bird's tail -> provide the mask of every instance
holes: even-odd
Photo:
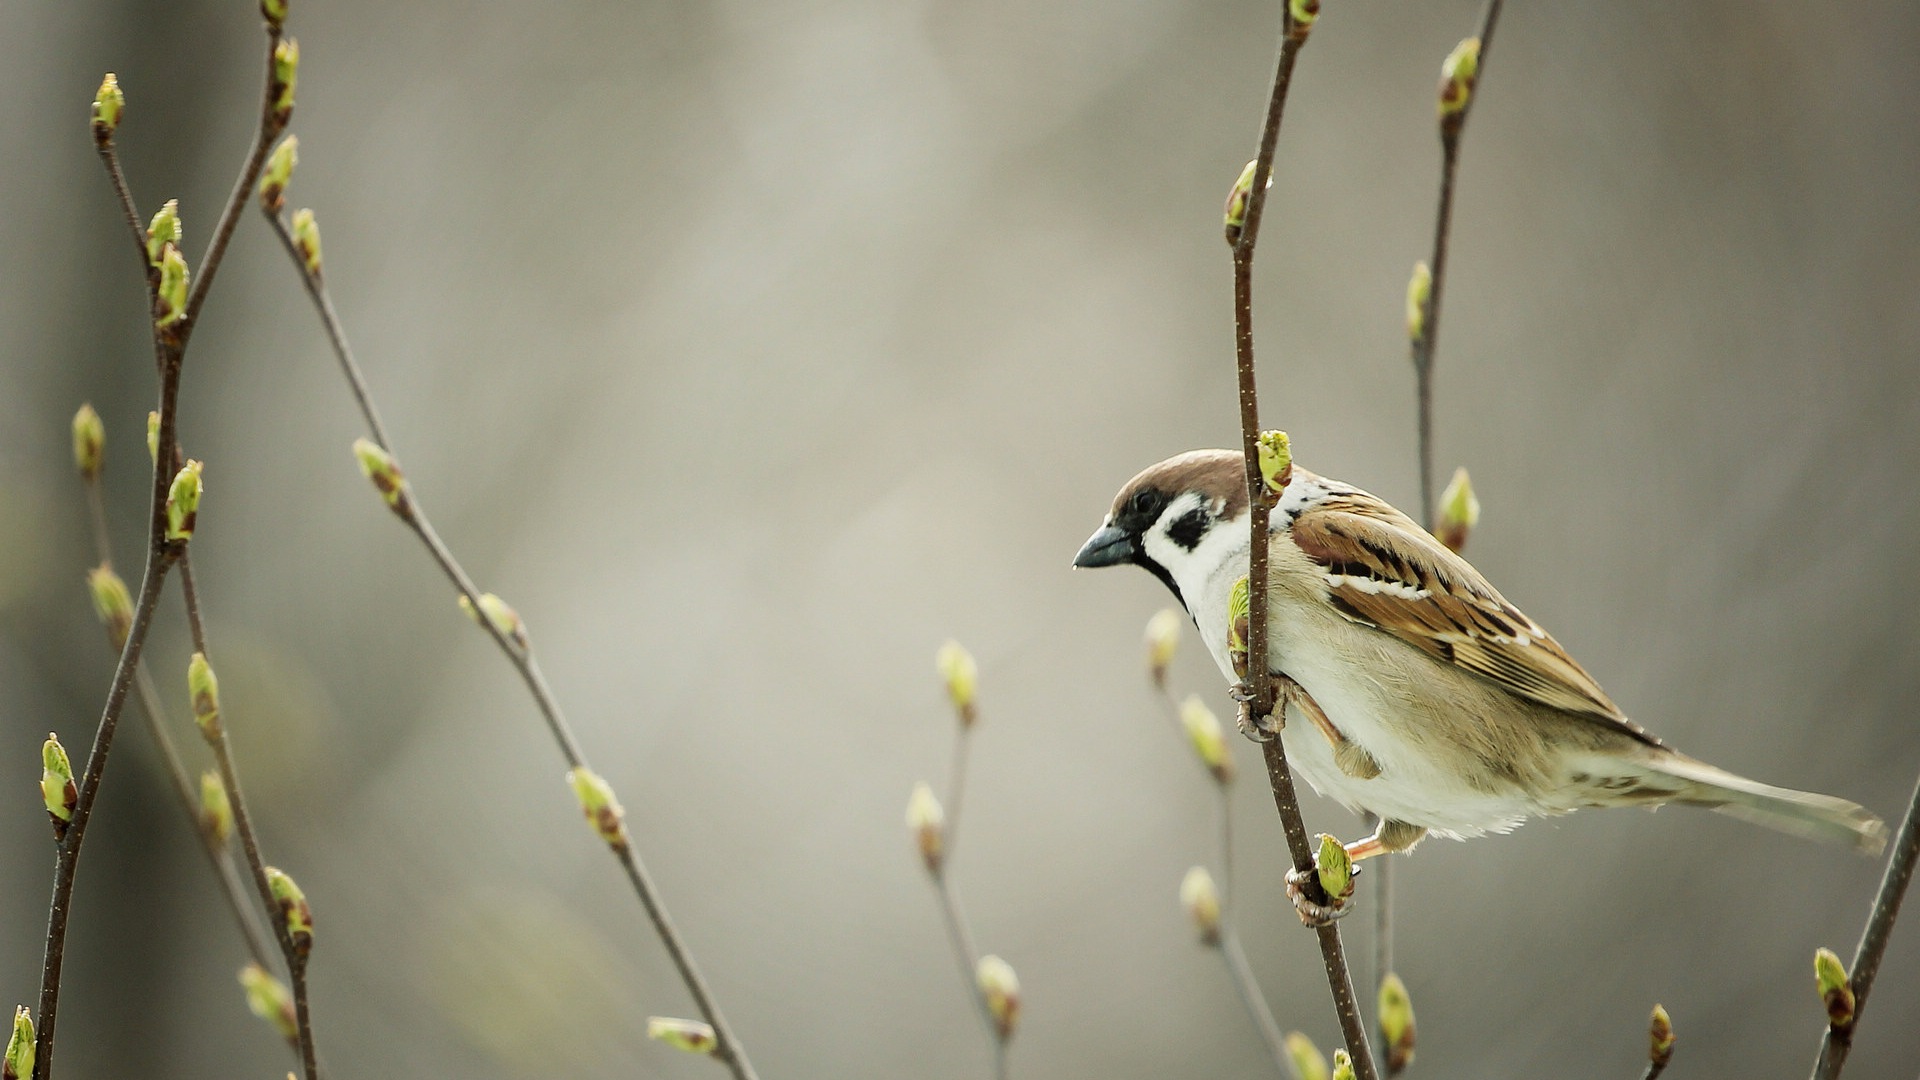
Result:
[[[1742,777],[1677,753],[1667,751],[1645,761],[1651,771],[1685,781],[1687,785],[1673,801],[1708,808],[1784,832],[1849,846],[1871,857],[1882,853],[1886,843],[1886,826],[1882,820],[1856,803],[1830,796],[1776,787]]]

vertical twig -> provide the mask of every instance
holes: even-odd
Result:
[[[1812,1075],[1815,1080],[1832,1080],[1839,1075],[1850,1052],[1854,1035],[1886,949],[1906,891],[1920,856],[1920,784],[1917,784],[1901,826],[1850,969],[1849,983],[1854,995],[1854,1022],[1843,1030],[1830,1027],[1825,1036]]]
[[[1268,572],[1268,521],[1273,502],[1259,471],[1258,452],[1259,427],[1252,319],[1252,266],[1269,178],[1292,70],[1307,33],[1289,11],[1284,17],[1276,69],[1251,182],[1244,222],[1233,249],[1236,359],[1243,449],[1251,512],[1248,665],[1252,693],[1249,706],[1255,718],[1269,716],[1275,707],[1276,691],[1269,671],[1266,608]],[[1358,1080],[1376,1080],[1377,1075],[1337,926],[1325,925],[1316,930],[1333,1001]],[[1311,873],[1314,863],[1281,739],[1277,736],[1263,745],[1270,784],[1295,869],[1306,875],[1309,894],[1319,889]]]

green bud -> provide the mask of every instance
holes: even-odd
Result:
[[[300,255],[304,267],[310,276],[319,276],[323,269],[320,235],[313,211],[307,207],[295,212],[292,218],[292,230],[295,246]]]
[[[190,659],[188,670],[188,684],[192,713],[203,735],[209,743],[216,742],[222,735],[218,681],[214,671],[204,654],[195,652]]]
[[[1355,1080],[1355,1072],[1348,1052],[1344,1048],[1335,1050],[1334,1054],[1331,1080]]]
[[[166,539],[173,541],[190,541],[196,526],[197,511],[203,492],[202,475],[203,463],[190,459],[177,474],[170,487],[166,506],[167,522]]]
[[[56,736],[50,732],[43,746],[43,774],[40,784],[45,805],[50,815],[57,840],[63,838],[77,802],[78,794],[69,758]]]
[[[3,1062],[0,1062],[0,1076],[4,1076],[5,1080],[22,1080],[33,1075],[36,1050],[36,1035],[31,1013],[26,1006],[17,1006]]]
[[[157,465],[158,441],[160,422],[160,417],[158,411],[150,411],[147,420],[147,426],[146,439],[149,452],[150,462]]]
[[[271,29],[277,31],[282,27],[287,16],[287,0],[261,0],[260,7],[263,18]]]
[[[1438,508],[1436,538],[1455,553],[1462,551],[1471,532],[1479,520],[1481,507],[1472,487],[1468,470],[1459,466],[1442,494]]]
[[[523,622],[514,609],[494,593],[482,593],[479,598],[479,610],[485,614],[488,621],[499,633],[513,641],[523,649],[530,647],[530,640]],[[478,625],[481,615],[474,610],[474,606],[463,593],[457,599],[460,609]]]
[[[250,1012],[273,1026],[289,1043],[297,1044],[298,1038],[297,1016],[291,995],[282,983],[257,964],[250,963],[240,970],[238,978],[243,987]]]
[[[1157,612],[1150,618],[1145,631],[1145,640],[1149,670],[1155,685],[1164,689],[1168,669],[1177,651],[1183,628],[1184,618],[1180,612],[1167,608]]]
[[[177,248],[183,246],[184,228],[178,210],[177,200],[168,200],[151,220],[146,233],[146,249],[150,265],[159,267],[165,250],[169,244]]]
[[[947,641],[936,653],[936,667],[943,680],[949,697],[963,726],[970,727],[976,719],[977,665],[971,654],[956,641]]]
[[[201,779],[200,806],[200,821],[208,843],[215,848],[223,848],[231,835],[233,827],[233,811],[227,790],[219,774],[211,769],[203,772]]]
[[[1461,115],[1470,105],[1476,81],[1481,41],[1477,38],[1469,38],[1460,42],[1443,63],[1438,98],[1438,112],[1444,126],[1457,126]]]
[[[1205,867],[1193,866],[1182,880],[1179,892],[1181,903],[1199,933],[1202,942],[1212,947],[1220,942],[1221,902],[1215,881]]]
[[[567,778],[590,825],[616,852],[624,852],[628,845],[628,836],[624,824],[624,811],[609,784],[592,770],[583,766],[568,771]]]
[[[162,328],[171,327],[184,317],[187,302],[189,275],[187,263],[176,247],[170,244],[164,247],[156,264],[159,270],[155,319],[156,326]]]
[[[1246,221],[1257,165],[1256,160],[1247,163],[1232,187],[1225,205],[1224,220],[1225,237],[1229,246],[1237,246]]]
[[[289,121],[294,104],[300,53],[297,41],[293,39],[285,39],[275,44],[272,60],[272,91],[274,98],[274,118],[276,123],[283,126]]]
[[[993,1020],[998,1037],[1003,1041],[1010,1039],[1017,1028],[1020,1006],[1020,990],[1017,976],[1013,968],[999,956],[990,954],[979,959],[976,969],[976,980],[979,991]]]
[[[690,1053],[701,1054],[712,1054],[718,1046],[714,1028],[705,1023],[689,1019],[649,1016],[647,1023],[647,1033],[649,1038]]]
[[[104,428],[100,417],[89,403],[84,403],[72,419],[72,443],[76,466],[85,482],[91,483],[98,479],[103,463],[104,441]]]
[[[93,133],[97,143],[103,146],[110,143],[120,121],[125,105],[124,95],[119,86],[115,74],[106,73],[92,103],[91,121]]]
[[[404,475],[393,456],[375,443],[363,438],[354,442],[353,449],[363,474],[370,480],[390,507],[404,519],[411,519],[410,490]]]
[[[1180,722],[1198,757],[1217,782],[1224,785],[1234,779],[1234,767],[1227,748],[1220,722],[1198,695],[1191,695],[1181,704],[1179,713]]]
[[[303,958],[309,954],[313,937],[313,922],[311,910],[303,891],[289,875],[274,867],[266,867],[265,871],[270,891],[279,909],[288,938],[296,955]]]
[[[1381,982],[1378,994],[1378,1021],[1386,1046],[1388,1076],[1397,1075],[1411,1064],[1414,1058],[1416,1035],[1414,1015],[1407,988],[1397,973],[1389,972]]]
[[[285,205],[284,193],[290,182],[293,171],[298,162],[298,137],[289,135],[275,147],[264,168],[258,186],[258,195],[264,210],[270,214],[277,214]]]
[[[945,841],[945,821],[943,808],[927,782],[918,782],[911,793],[906,815],[906,821],[929,872],[938,873],[944,857]]]
[[[1664,1069],[1672,1057],[1676,1039],[1669,1015],[1662,1005],[1656,1004],[1651,1015],[1649,1030],[1649,1062],[1657,1069]]]
[[[1427,306],[1431,295],[1432,273],[1427,263],[1423,260],[1416,263],[1408,284],[1406,300],[1406,316],[1408,336],[1411,341],[1418,342],[1424,338]]]
[[[1837,955],[1823,946],[1815,954],[1815,971],[1817,986],[1826,1007],[1831,1028],[1843,1031],[1850,1030],[1853,1026],[1856,1002],[1847,971]]]
[[[1266,489],[1273,494],[1279,494],[1291,479],[1292,459],[1289,436],[1283,431],[1271,430],[1262,433],[1258,440],[1258,463]]]
[[[1325,1058],[1310,1038],[1303,1033],[1296,1031],[1287,1034],[1283,1042],[1296,1080],[1329,1080],[1329,1067]]]
[[[1230,591],[1228,618],[1228,642],[1229,656],[1236,673],[1242,680],[1247,677],[1248,659],[1247,655],[1250,609],[1250,598],[1247,578],[1243,576],[1235,582]]]
[[[1352,884],[1352,862],[1346,850],[1339,840],[1329,834],[1319,834],[1318,839],[1319,848],[1315,863],[1320,884],[1330,898],[1337,903],[1349,894]]]
[[[87,579],[89,591],[95,612],[108,631],[110,641],[116,650],[123,646],[130,631],[134,608],[125,583],[107,563],[88,572]]]
[[[1305,40],[1314,22],[1319,16],[1320,8],[1319,0],[1288,0],[1289,28],[1291,35],[1297,39]]]

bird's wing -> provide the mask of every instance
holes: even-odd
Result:
[[[1336,493],[1299,513],[1290,526],[1292,539],[1308,557],[1323,568],[1330,601],[1343,616],[1389,633],[1438,658],[1485,678],[1515,695],[1596,720],[1657,746],[1658,740],[1626,718],[1591,676],[1539,625],[1501,596],[1478,571],[1397,510],[1373,496],[1357,491]]]

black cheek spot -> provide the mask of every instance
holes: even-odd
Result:
[[[1208,517],[1204,510],[1195,509],[1181,516],[1169,527],[1169,537],[1174,543],[1190,552],[1196,548],[1209,526]]]

